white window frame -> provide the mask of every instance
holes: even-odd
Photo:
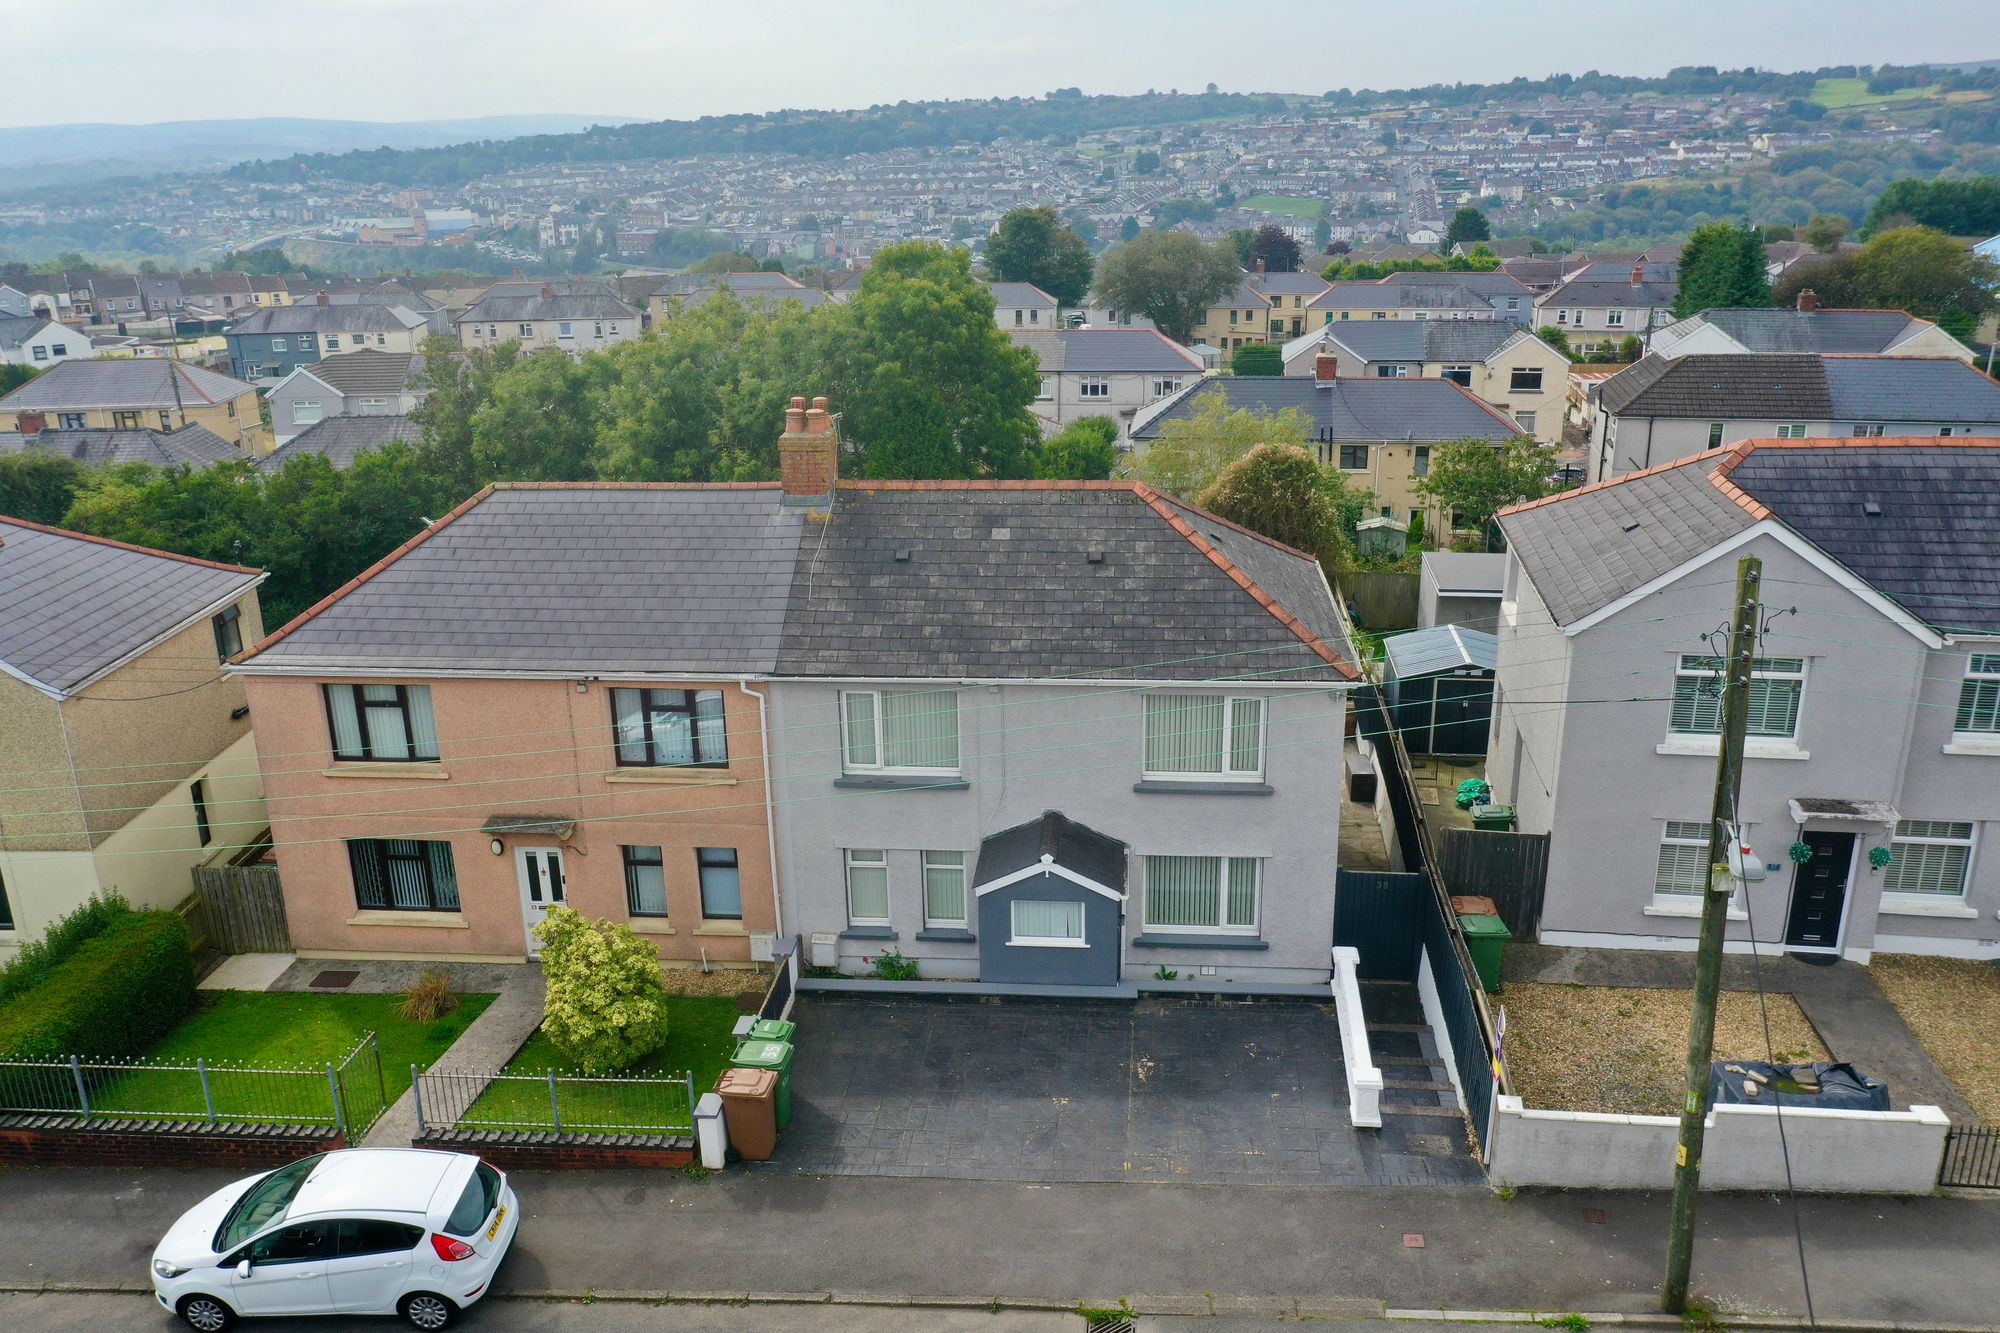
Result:
[[[1177,935],[1258,937],[1261,930],[1261,909],[1265,858],[1202,852],[1193,854],[1149,853],[1142,860],[1143,885],[1140,914],[1143,933],[1150,935]],[[1194,924],[1190,925],[1158,924],[1151,920],[1153,862],[1170,856],[1191,860],[1217,861],[1217,924]],[[1248,862],[1252,867],[1253,878],[1251,919],[1248,923],[1229,921],[1230,876],[1234,862]]]
[[[1473,365],[1453,363],[1441,365],[1439,377],[1470,390],[1473,374]]]
[[[1085,399],[1104,400],[1111,396],[1110,378],[1102,376],[1092,376],[1079,379],[1078,384],[1079,397]]]
[[[1056,395],[1056,377],[1051,374],[1042,374],[1039,378],[1039,385],[1036,397],[1038,401],[1052,401]]]
[[[1856,423],[1851,428],[1851,438],[1882,438],[1885,433],[1885,427],[1881,424]]]
[[[324,339],[324,350],[329,353],[336,352],[339,350],[339,335],[328,333]]]
[[[1200,691],[1154,691],[1143,696],[1142,713],[1142,779],[1151,782],[1226,782],[1257,783],[1264,779],[1269,700],[1261,696],[1229,695],[1217,696]],[[1145,766],[1145,745],[1152,701],[1169,699],[1221,697],[1223,712],[1223,731],[1221,749],[1221,767],[1213,772],[1154,771]],[[1256,765],[1249,769],[1233,767],[1237,726],[1236,709],[1240,702],[1256,706]]]
[[[1624,326],[1624,310],[1617,308],[1607,310],[1606,319],[1607,327],[1617,328]]]
[[[855,849],[849,847],[843,854],[843,884],[849,926],[867,928],[888,927],[891,923],[892,897],[886,848]],[[852,874],[857,868],[882,871],[883,889],[883,914],[879,917],[861,917],[856,914],[852,895],[853,883]],[[863,852],[873,852],[872,858],[862,856]]]
[[[1724,438],[1726,423],[1719,421],[1708,422],[1707,438],[1707,447],[1713,449],[1721,446]]]
[[[961,851],[942,851],[926,850],[921,853],[924,925],[926,929],[967,929],[969,925],[970,891],[969,885],[970,871],[967,854]],[[960,913],[955,918],[932,915],[930,876],[934,870],[942,872],[957,872]],[[945,859],[956,857],[956,862]]]
[[[1179,392],[1183,386],[1183,381],[1177,377],[1154,377],[1152,384],[1152,397],[1157,400]]]
[[[280,337],[272,337],[270,344],[270,350],[274,353],[281,353],[288,351],[288,343],[286,338]]]
[[[1522,435],[1533,435],[1537,428],[1538,412],[1533,410],[1522,410],[1514,413],[1514,422]]]
[[[1969,654],[1953,716],[1953,743],[1989,747],[2000,747],[2000,649],[1993,652]],[[1983,710],[1992,725],[1963,729],[1960,724],[1967,713],[1976,722]]]
[[[1803,423],[1786,423],[1777,425],[1776,432],[1776,437],[1780,439],[1801,439],[1807,437],[1807,426]]]
[[[876,775],[957,776],[963,771],[962,732],[958,725],[957,691],[948,687],[936,690],[900,690],[884,689],[840,691],[838,697],[841,738],[841,758],[843,772]],[[959,763],[948,767],[890,766],[886,761],[883,698],[888,695],[907,693],[942,693],[951,695],[954,701],[953,712],[954,747],[959,754]],[[872,697],[873,752],[876,758],[873,764],[858,763],[853,760],[848,700],[861,694]]]
[[[1083,900],[1038,900],[1016,899],[1009,903],[1009,937],[1006,943],[1011,947],[1062,948],[1088,949],[1088,906]],[[1075,937],[1026,936],[1021,934],[1018,922],[1018,909],[1025,902],[1036,902],[1053,901],[1077,908],[1079,932]]]
[[[292,425],[312,425],[324,420],[321,400],[314,400],[294,400],[292,407]]]
[[[1949,910],[1958,907],[1967,915],[1975,915],[1977,910],[1964,907],[1976,863],[1978,846],[1979,824],[1977,820],[1900,820],[1889,843],[1893,862],[1885,875],[1880,910],[1892,912],[1902,911],[1920,914],[1927,910],[1947,909],[1945,914],[1958,914]],[[1892,890],[1887,886],[1903,860],[1896,850],[1902,845],[1961,847],[1965,849],[1964,869],[1956,893]],[[1904,833],[1905,826],[1928,826],[1940,824],[1966,826],[1967,832],[1964,837],[1938,835],[1933,833]]]
[[[1521,367],[1510,367],[1509,393],[1539,393],[1543,391],[1545,378],[1543,367]],[[1523,377],[1532,377],[1532,383],[1523,383]]]
[[[1803,720],[1804,706],[1809,682],[1810,662],[1806,657],[1774,656],[1753,659],[1752,684],[1761,681],[1796,681],[1798,685],[1798,701],[1794,710],[1793,727],[1789,733],[1750,732],[1747,740],[1754,746],[1757,742],[1784,744],[1797,742]],[[1669,737],[1702,737],[1719,736],[1719,721],[1717,730],[1695,729],[1678,729],[1673,724],[1671,712],[1678,699],[1680,684],[1683,679],[1716,679],[1720,669],[1690,663],[1720,662],[1718,658],[1704,654],[1679,654],[1675,663],[1675,699],[1670,702]],[[1757,664],[1779,661],[1795,661],[1799,663],[1797,670],[1762,667]],[[1718,720],[1720,715],[1720,699],[1717,703]]]

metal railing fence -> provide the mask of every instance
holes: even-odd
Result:
[[[496,1131],[587,1134],[692,1135],[695,1095],[692,1073],[653,1076],[595,1076],[554,1071],[512,1074],[460,1070],[412,1070],[418,1124],[423,1133]]]

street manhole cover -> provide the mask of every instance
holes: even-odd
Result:
[[[323,970],[316,975],[310,984],[312,989],[345,989],[353,984],[360,977],[359,970]]]

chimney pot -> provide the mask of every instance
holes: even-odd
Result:
[[[1815,311],[1819,306],[1819,300],[1815,291],[1809,288],[1799,290],[1796,300],[1796,310],[1803,312]]]
[[[1331,381],[1338,377],[1339,358],[1336,354],[1320,350],[1315,356],[1314,369],[1315,379],[1319,381]]]
[[[555,296],[555,291],[552,285],[548,284],[543,284],[540,295],[545,299],[552,298]]]
[[[823,510],[829,507],[837,478],[838,438],[832,427],[824,396],[813,398],[811,408],[803,396],[794,396],[786,411],[785,431],[778,442],[783,504],[806,507]]]

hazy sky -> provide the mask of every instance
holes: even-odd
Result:
[[[1210,81],[1238,91],[1315,91],[1584,71],[1655,74],[1681,63],[1804,69],[1828,64],[2000,58],[2000,9],[1990,0],[1809,0],[1681,0],[1665,5],[1619,0],[1429,0],[1421,4],[1358,0],[1005,0],[746,0],[0,0],[0,51],[17,39],[53,97],[12,97],[0,124],[284,116],[385,121],[554,111],[649,119],[794,107],[849,107],[896,100],[1036,94],[1072,84],[1092,93],[1199,88]]]

